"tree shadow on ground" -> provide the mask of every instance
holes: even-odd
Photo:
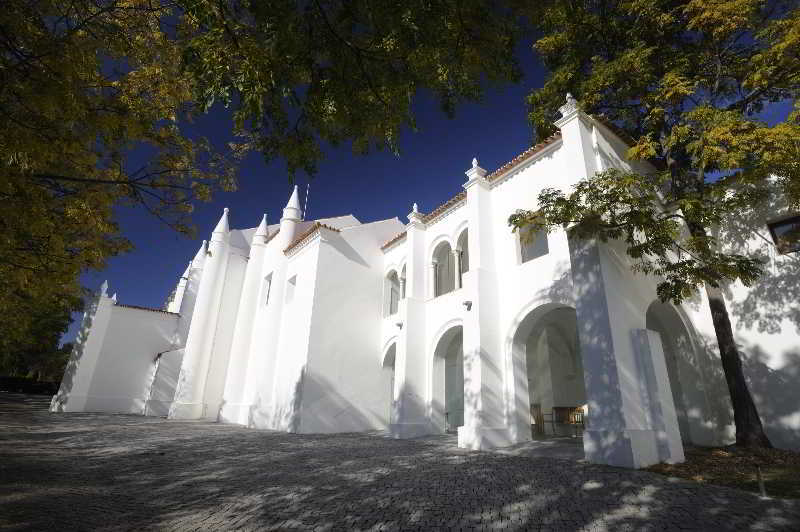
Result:
[[[525,530],[535,528],[648,530],[669,527],[696,529],[740,530],[755,527],[770,530],[797,528],[800,523],[800,502],[761,499],[743,492],[668,479],[659,475],[567,461],[453,449],[445,439],[397,440],[366,434],[302,435],[250,430],[227,425],[168,421],[130,416],[56,414],[41,413],[15,423],[11,414],[0,417],[0,463],[4,464],[0,492],[0,525],[21,529],[259,528],[264,529],[392,529],[503,528]],[[35,435],[50,432],[61,433],[59,440],[39,439]]]

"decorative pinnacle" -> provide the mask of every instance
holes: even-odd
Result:
[[[566,103],[558,109],[560,113],[563,119],[578,109],[578,102],[569,91],[566,95]]]
[[[418,206],[416,202],[414,204],[413,202],[412,211],[414,213],[418,213]]]
[[[229,233],[229,227],[228,216],[229,210],[227,207],[223,209],[223,213],[218,223],[213,232],[214,233]]]
[[[268,235],[267,217],[266,213],[265,213],[253,237],[253,243],[258,242],[255,237],[260,237],[261,239],[260,243],[263,243]]]
[[[473,168],[477,168],[478,166],[478,161],[476,157],[475,156],[472,160],[472,166]]]

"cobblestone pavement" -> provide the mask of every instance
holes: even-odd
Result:
[[[591,465],[572,460],[532,456],[524,452],[471,452],[454,449],[449,438],[398,440],[366,434],[292,435],[202,422],[177,422],[128,415],[48,414],[44,400],[0,393],[0,529],[16,530],[125,529],[218,529],[391,530],[396,529],[629,530],[800,530],[800,501],[768,500],[727,488],[703,486],[647,473]]]

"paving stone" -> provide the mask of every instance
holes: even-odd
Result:
[[[0,393],[0,528],[12,530],[197,530],[220,529],[265,530],[661,530],[800,530],[800,501],[762,500],[751,494],[726,488],[691,483],[644,472],[630,471],[582,463],[575,449],[551,447],[544,454],[529,445],[495,452],[474,452],[455,449],[452,436],[397,441],[378,434],[299,435],[246,429],[237,426],[200,422],[181,422],[127,415],[47,413],[47,399]]]

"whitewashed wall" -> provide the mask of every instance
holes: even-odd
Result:
[[[344,229],[341,233],[324,232],[319,247],[319,259],[311,320],[307,364],[303,378],[300,432],[329,432],[358,431],[387,428],[389,421],[386,405],[380,343],[383,302],[383,259],[379,246],[401,230],[403,226],[394,219]]]
[[[134,413],[143,413],[153,374],[157,354],[173,349],[172,341],[177,321],[177,315],[114,305],[111,316],[83,409],[87,411]]]

